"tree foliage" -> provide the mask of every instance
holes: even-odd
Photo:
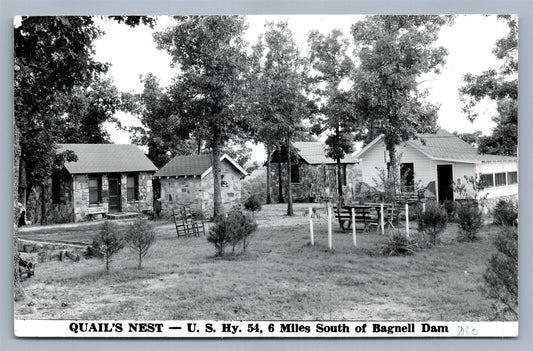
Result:
[[[255,92],[259,102],[257,108],[266,119],[260,138],[269,145],[279,146],[284,145],[287,157],[287,214],[293,216],[290,172],[291,166],[291,145],[294,137],[304,129],[303,119],[311,114],[311,105],[305,93],[305,86],[308,67],[305,60],[301,57],[291,32],[286,21],[270,22],[266,24],[267,30],[260,38],[254,49],[258,74],[256,84],[259,90]],[[270,137],[264,136],[270,133]]]
[[[220,217],[222,211],[220,183],[221,179],[220,160],[222,149],[228,140],[234,140],[245,135],[247,127],[247,119],[242,98],[246,89],[246,79],[249,62],[242,37],[245,26],[244,18],[239,16],[176,16],[177,25],[153,35],[160,49],[166,50],[171,56],[174,64],[179,66],[181,73],[175,79],[169,93],[183,126],[198,140],[204,141],[213,154],[214,198],[214,218]]]
[[[359,65],[355,71],[352,93],[358,115],[365,116],[357,137],[367,143],[382,133],[390,156],[391,170],[396,171],[396,145],[415,137],[418,132],[435,132],[438,107],[425,101],[425,91],[420,89],[419,80],[422,74],[439,71],[439,65],[443,63],[447,50],[443,47],[435,47],[440,27],[451,22],[451,17],[444,16],[420,15],[386,16],[369,16],[365,20],[355,23],[351,29],[356,47],[354,54],[358,57]]]
[[[343,36],[342,32],[334,29],[327,37],[317,31],[312,31],[309,36],[309,41],[311,50],[310,55],[311,66],[317,74],[311,79],[314,87],[313,91],[318,100],[320,116],[316,120],[315,131],[329,131],[325,142],[327,146],[326,155],[337,161],[338,193],[342,197],[342,185],[340,169],[340,160],[353,151],[353,133],[358,125],[350,94],[341,84],[349,85],[348,81],[354,65],[348,54],[348,42]]]
[[[518,20],[516,16],[508,15],[502,15],[497,17],[506,22],[509,28],[507,36],[498,40],[493,51],[494,55],[503,62],[498,70],[491,68],[478,75],[467,74],[463,76],[464,85],[459,90],[463,105],[463,111],[467,114],[469,121],[474,121],[478,116],[475,107],[484,99],[489,99],[497,103],[497,115],[492,118],[497,123],[490,136],[480,137],[479,146],[479,152],[493,154],[516,155],[518,143]]]
[[[148,146],[148,156],[157,167],[161,167],[170,161],[170,159],[176,155],[185,155],[194,153],[197,149],[196,141],[189,138],[190,130],[181,119],[181,115],[168,94],[161,87],[157,78],[153,74],[149,74],[142,79],[144,86],[143,92],[139,97],[140,104],[138,113],[142,126],[130,128],[133,133],[132,141],[137,144]]]

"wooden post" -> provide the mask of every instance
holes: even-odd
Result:
[[[426,208],[426,203],[424,202],[422,202],[422,212],[425,212]]]
[[[409,207],[407,203],[405,205],[405,217],[406,233],[406,237],[409,238]]]
[[[328,247],[331,251],[332,247],[332,212],[331,207],[328,206]]]
[[[381,232],[383,236],[384,234],[384,206],[382,202],[380,205],[380,222]]]
[[[351,210],[352,221],[353,231],[353,241],[354,247],[357,247],[356,234],[356,229],[355,214],[355,210],[353,207]]]
[[[314,238],[313,223],[312,212],[313,214],[312,207],[310,207],[309,210],[310,229],[310,241],[312,246],[314,246]]]

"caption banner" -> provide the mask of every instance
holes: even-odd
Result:
[[[94,321],[42,320],[14,320],[14,332],[17,337],[168,337],[186,338],[227,337],[247,338],[279,337],[324,337],[347,338],[370,337],[518,337],[518,322],[391,322],[309,321],[131,321]]]

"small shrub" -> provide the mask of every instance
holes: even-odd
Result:
[[[154,231],[150,223],[145,219],[137,219],[130,225],[124,239],[127,244],[131,249],[135,251],[138,256],[138,268],[141,269],[142,267],[142,259],[144,258],[155,241],[156,236]]]
[[[394,233],[392,237],[391,236],[383,247],[381,251],[383,255],[390,256],[412,255],[416,250],[416,245],[400,233]]]
[[[427,234],[429,237],[431,244],[434,245],[437,243],[437,238],[438,234],[442,232],[445,228],[447,223],[447,216],[446,211],[443,206],[442,206],[435,201],[428,201],[426,204],[426,208],[425,212],[420,210],[418,214],[418,230]]]
[[[235,253],[235,247],[242,242],[243,251],[245,251],[248,244],[246,239],[256,230],[257,225],[249,215],[245,214],[237,210],[230,211],[226,217],[220,219],[211,229],[207,238],[207,240],[215,246],[216,255],[220,257],[224,256],[226,245],[231,244],[233,248],[232,253]]]
[[[488,297],[497,301],[493,306],[497,314],[510,314],[516,321],[518,318],[518,231],[516,227],[505,227],[502,231],[494,240],[497,251],[489,260],[486,270],[483,276],[485,283],[483,293]]]
[[[477,234],[483,223],[482,214],[477,205],[465,203],[466,204],[461,204],[456,208],[457,221],[460,231],[458,238],[459,241],[462,242],[466,241],[470,242],[474,241],[478,239]]]
[[[510,226],[516,225],[516,222],[518,218],[518,208],[514,201],[510,200],[499,199],[493,210],[493,220],[494,224]]]
[[[456,216],[456,210],[457,206],[456,202],[448,199],[444,201],[443,205],[446,211],[448,217],[448,221],[451,222],[452,222],[455,220]]]
[[[110,273],[109,272],[109,268],[112,256],[122,249],[125,243],[123,236],[118,230],[115,224],[108,221],[105,221],[102,225],[100,232],[93,238],[92,249],[100,253],[105,261],[106,267],[106,272]]]
[[[262,207],[261,202],[259,199],[259,196],[255,195],[252,195],[245,200],[244,204],[244,208],[249,211],[251,211],[253,215],[256,211],[260,211]]]

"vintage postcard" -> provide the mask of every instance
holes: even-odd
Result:
[[[14,328],[16,337],[300,337],[518,337],[518,16],[503,15],[271,15],[103,16],[16,16],[13,23],[14,43]]]

